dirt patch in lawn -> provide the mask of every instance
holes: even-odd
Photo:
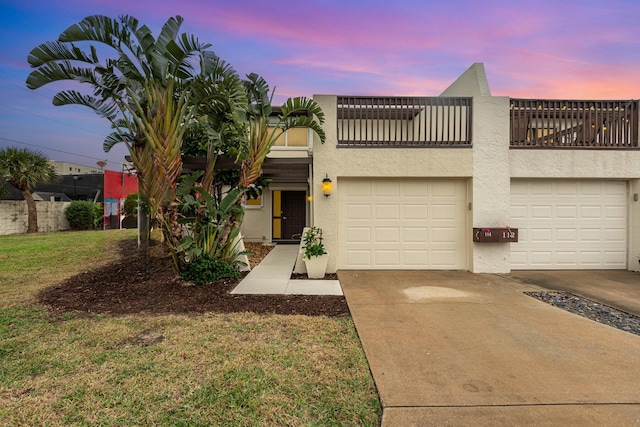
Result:
[[[242,312],[309,315],[342,316],[350,314],[343,296],[273,295],[233,295],[229,293],[241,280],[223,280],[200,286],[182,280],[173,272],[171,259],[161,245],[152,246],[148,255],[138,253],[135,240],[125,240],[120,245],[120,259],[104,266],[75,275],[58,284],[43,290],[37,295],[38,301],[49,308],[54,313],[72,313],[99,314],[103,313],[115,315],[136,314],[196,314],[210,312]],[[271,247],[247,243],[247,249],[254,252],[249,264],[256,265],[268,252]]]

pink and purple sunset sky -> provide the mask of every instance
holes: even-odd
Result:
[[[636,99],[640,97],[640,1],[636,0],[515,0],[383,0],[309,0],[305,1],[197,0],[174,1],[60,0],[1,0],[0,4],[2,49],[0,53],[0,148],[11,146],[39,150],[50,158],[92,166],[99,160],[108,160],[107,169],[119,170],[126,150],[118,146],[108,153],[102,151],[103,138],[110,132],[108,123],[89,110],[78,106],[53,107],[51,97],[64,86],[45,87],[32,92],[24,83],[30,71],[26,57],[32,48],[46,41],[55,40],[64,29],[89,15],[102,14],[114,17],[123,14],[132,15],[151,28],[155,36],[169,16],[180,15],[186,19],[181,30],[212,44],[212,49],[243,75],[252,72],[262,75],[276,90],[277,101],[292,96],[312,96],[316,94],[437,96],[474,62],[484,63],[492,95],[524,98],[603,99]]]

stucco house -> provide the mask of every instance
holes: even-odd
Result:
[[[288,241],[297,238],[306,224],[323,228],[331,273],[339,269],[428,269],[467,270],[479,273],[505,273],[519,269],[617,269],[640,270],[640,152],[638,148],[638,100],[613,101],[518,99],[491,95],[483,64],[475,63],[438,97],[373,97],[314,95],[326,115],[324,145],[307,129],[293,129],[271,152],[264,171],[274,180],[261,199],[248,201],[243,233],[246,241]],[[508,234],[505,242],[477,242],[479,234]],[[329,195],[324,194],[323,183],[330,179]]]

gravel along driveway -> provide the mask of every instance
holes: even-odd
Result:
[[[546,303],[570,312],[618,329],[638,335],[640,335],[640,317],[634,315],[582,297],[566,292],[526,292],[524,293]]]

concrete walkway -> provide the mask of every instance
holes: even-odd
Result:
[[[299,250],[299,245],[276,245],[269,253],[238,285],[231,293],[236,294],[274,294],[327,295],[343,295],[339,280],[290,280]]]
[[[338,274],[379,392],[383,408],[382,425],[387,426],[561,426],[640,426],[640,337],[598,323],[556,308],[522,293],[540,288],[495,275],[479,275],[465,272],[407,271],[343,271]]]

